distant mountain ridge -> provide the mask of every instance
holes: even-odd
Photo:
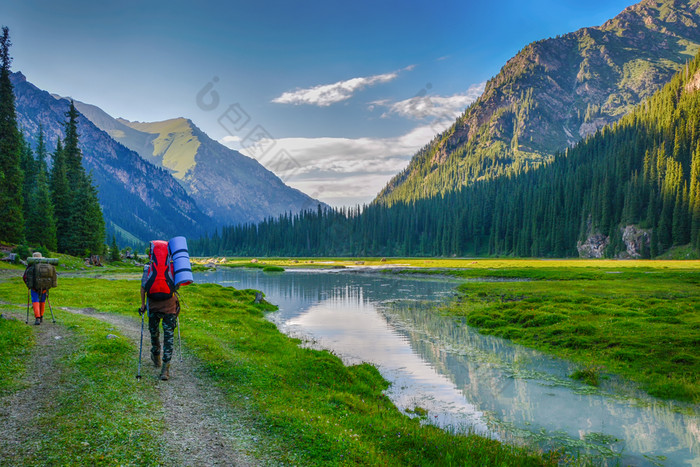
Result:
[[[108,233],[116,233],[120,243],[138,245],[155,238],[167,239],[177,235],[195,237],[203,234],[213,222],[211,218],[202,212],[195,202],[167,172],[145,161],[136,153],[117,142],[82,115],[78,118],[78,131],[84,166],[92,176],[97,187]],[[25,76],[20,73],[12,73],[11,78],[15,93],[18,124],[26,140],[35,148],[40,124],[43,128],[49,153],[55,149],[57,139],[65,137],[63,125],[69,105],[69,100],[57,98],[28,82]]]
[[[374,201],[388,204],[425,198],[452,191],[479,180],[492,178],[533,168],[609,123],[615,122],[642,100],[661,88],[682,65],[693,57],[700,46],[700,1],[645,0],[628,8],[599,27],[584,28],[566,35],[529,44],[508,62],[487,84],[484,92],[448,130],[438,135],[414,156],[408,167],[389,182]]]
[[[218,225],[250,222],[254,223],[286,213],[312,209],[323,203],[289,186],[255,160],[225,146],[210,138],[187,118],[176,118],[160,122],[133,122],[119,118],[113,118],[96,106],[76,102],[76,108],[117,141],[140,154],[144,159],[170,172],[180,183],[203,211],[216,220]]]

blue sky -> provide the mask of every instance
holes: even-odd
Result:
[[[469,104],[501,66],[529,42],[571,32],[585,26],[598,26],[635,2],[627,0],[552,0],[483,2],[479,1],[259,1],[199,2],[123,1],[117,2],[24,0],[20,2],[0,0],[0,19],[11,29],[13,67],[42,89],[99,106],[113,116],[140,121],[157,121],[181,116],[189,118],[214,139],[257,158],[292,186],[336,206],[370,201],[394,174],[406,166],[411,156]],[[254,131],[269,138],[271,150],[265,154],[249,147],[246,137]],[[286,171],[274,164],[272,154],[281,151],[295,160],[295,171]]]

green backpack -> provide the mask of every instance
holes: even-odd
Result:
[[[38,291],[46,290],[57,286],[57,276],[55,267],[51,264],[42,262],[38,263],[30,264],[27,268],[23,277],[24,281],[28,288]]]

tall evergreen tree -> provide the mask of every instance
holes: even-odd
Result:
[[[114,262],[115,261],[119,261],[120,259],[120,252],[116,241],[116,237],[114,233],[112,236],[112,241],[110,249],[110,261]]]
[[[28,219],[31,207],[31,195],[36,179],[36,162],[33,153],[29,144],[20,134],[22,147],[20,165],[24,176],[24,180],[22,192],[23,198],[23,211],[25,222],[25,238],[27,238],[29,223]]]
[[[61,234],[65,241],[65,252],[78,256],[102,253],[104,248],[105,228],[103,214],[98,200],[97,191],[93,185],[91,177],[86,174],[82,164],[82,153],[79,147],[79,137],[77,129],[78,113],[72,100],[69,109],[66,114],[67,120],[65,124],[65,136],[63,148],[63,156],[65,164],[66,181],[69,193],[67,230]]]
[[[46,158],[46,149],[44,139],[43,129],[40,125],[36,152],[37,158],[35,164],[35,179],[30,194],[29,210],[27,216],[27,240],[29,244],[43,246],[54,252],[57,248],[57,235],[56,222],[54,212],[54,208],[49,187],[49,179]]]
[[[71,192],[69,188],[66,170],[65,154],[60,137],[53,155],[53,162],[50,179],[50,186],[51,198],[53,202],[56,226],[57,246],[57,251],[62,252],[66,252],[68,247],[68,235],[70,231],[71,203]]]
[[[65,136],[63,142],[64,155],[66,167],[66,174],[68,183],[72,190],[75,190],[79,184],[83,182],[85,176],[85,172],[82,166],[82,152],[79,147],[79,135],[77,129],[77,125],[78,113],[71,99],[69,109],[66,113],[67,120],[64,124],[65,132]]]
[[[20,164],[22,147],[20,135],[17,125],[13,87],[10,80],[10,70],[11,58],[9,52],[11,44],[8,27],[3,27],[0,39],[0,239],[18,244],[24,240],[23,198],[22,194],[23,182],[23,175]]]

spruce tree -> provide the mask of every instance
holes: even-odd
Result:
[[[88,254],[103,254],[105,250],[105,224],[103,214],[98,197],[98,192],[93,182],[92,178],[89,174],[85,179],[84,189],[86,192],[85,217],[84,217],[87,248]]]
[[[77,125],[78,113],[71,99],[69,110],[65,114],[68,120],[64,123],[65,133],[65,137],[63,141],[67,180],[71,190],[76,190],[79,184],[83,182],[85,176],[85,172],[82,166],[82,153],[79,147],[79,135],[77,129]]]
[[[24,236],[23,197],[22,193],[23,183],[23,175],[20,164],[22,147],[20,135],[17,125],[13,88],[10,78],[10,70],[11,58],[9,54],[9,49],[11,45],[8,28],[3,26],[0,38],[0,239],[13,243],[22,243]]]
[[[66,113],[65,134],[63,149],[63,160],[65,164],[65,172],[67,188],[69,195],[66,207],[67,215],[66,229],[62,234],[65,241],[65,252],[78,256],[102,253],[104,249],[105,229],[103,214],[98,200],[97,191],[93,185],[92,179],[86,174],[82,164],[82,153],[79,147],[79,137],[77,129],[78,113],[72,100],[69,109]]]
[[[29,144],[20,134],[21,140],[21,155],[20,164],[24,177],[22,192],[23,198],[23,211],[25,222],[25,237],[28,241],[28,234],[30,226],[28,218],[29,218],[31,207],[31,195],[36,179],[36,162],[33,153]]]
[[[110,249],[110,261],[114,262],[115,261],[119,261],[120,259],[120,254],[118,246],[116,241],[116,237],[113,233],[112,237],[112,241]]]
[[[57,252],[66,252],[68,245],[68,236],[70,231],[71,203],[71,193],[69,189],[66,171],[65,155],[60,137],[53,155],[53,162],[50,179],[50,186],[51,198],[53,201],[56,226],[57,248]]]
[[[30,193],[30,197],[29,208],[27,218],[27,240],[29,244],[34,245],[43,246],[52,251],[57,251],[56,223],[54,213],[54,208],[49,187],[49,179],[46,158],[46,149],[44,139],[43,129],[40,125],[37,147],[36,151],[37,155],[37,159],[35,163],[35,180]]]

